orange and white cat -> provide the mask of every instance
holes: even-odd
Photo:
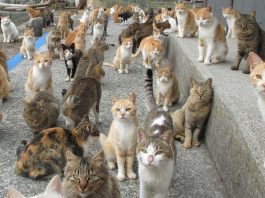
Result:
[[[222,24],[214,17],[210,7],[206,7],[208,8],[202,8],[196,11],[195,12],[195,19],[197,26],[198,24],[199,42],[199,57],[197,61],[202,62],[206,65],[215,64],[217,64],[224,61],[226,57],[228,50],[227,42],[226,41],[225,30]]]
[[[116,54],[114,58],[113,64],[105,63],[103,64],[109,66],[114,67],[115,70],[118,70],[119,73],[129,73],[129,69],[128,68],[131,62],[132,50],[133,42],[133,38],[131,37],[129,38],[127,38],[123,39],[122,43],[118,48],[116,52]]]
[[[230,7],[226,8],[222,8],[222,13],[227,22],[228,26],[228,30],[227,33],[226,38],[235,38],[235,34],[233,28],[234,30],[234,24],[236,16],[236,14],[235,10],[234,10]]]
[[[136,175],[133,170],[133,163],[135,156],[136,149],[137,143],[137,131],[138,123],[136,113],[136,96],[133,92],[127,99],[120,99],[113,97],[112,100],[113,105],[112,108],[112,112],[114,119],[111,125],[108,137],[101,133],[100,136],[100,142],[103,148],[104,152],[105,158],[110,169],[115,169],[115,162],[117,162],[118,168],[118,173],[117,177],[118,181],[124,181],[126,177],[126,172],[129,179],[136,179]],[[125,166],[127,169],[125,172]]]
[[[263,120],[265,121],[265,63],[256,53],[252,52],[250,52],[248,56],[248,62],[250,66],[251,73],[250,75],[251,81],[256,90],[256,91],[258,95],[258,103],[259,109],[262,115]]]
[[[41,52],[43,53],[36,54],[34,58],[34,65],[30,68],[27,81],[25,85],[26,96],[26,100],[31,100],[38,92],[43,91],[49,91],[53,94],[52,79],[52,74],[51,70],[52,60],[51,56],[49,52]]]
[[[59,19],[57,27],[61,30],[63,40],[64,39],[66,39],[69,31],[69,16],[68,12],[64,12],[66,11],[62,12],[59,16]]]
[[[175,3],[175,11],[178,23],[178,33],[177,37],[183,38],[184,37],[194,37],[196,33],[198,28],[195,22],[194,15],[192,11],[186,7],[184,3]]]
[[[33,55],[35,51],[35,40],[34,33],[32,29],[27,29],[29,30],[25,30],[21,48],[20,47],[20,52],[23,56],[26,60],[26,58],[30,60],[33,58]]]
[[[86,32],[85,32],[82,30],[78,30],[76,34],[74,44],[75,42],[75,49],[78,50],[79,50],[84,54],[86,47]]]

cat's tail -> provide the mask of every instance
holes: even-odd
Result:
[[[146,72],[145,85],[146,99],[145,97],[146,101],[146,106],[149,112],[150,111],[151,111],[158,108],[158,107],[155,100],[153,90],[153,74],[152,69],[147,69]]]
[[[105,135],[102,133],[100,133],[99,141],[102,147],[104,147],[105,143],[107,138],[106,135]]]
[[[141,48],[139,47],[137,52],[131,56],[133,57],[131,58],[136,58],[140,55],[141,51]]]

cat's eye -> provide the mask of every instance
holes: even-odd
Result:
[[[262,79],[262,76],[260,74],[256,74],[256,78],[258,79]]]
[[[130,108],[126,108],[125,111],[130,111],[132,109]]]
[[[98,175],[91,174],[93,175],[89,175],[89,179],[92,180],[96,180],[100,178],[101,177],[96,176]]]
[[[118,108],[116,108],[116,111],[120,111],[120,109]]]
[[[158,151],[154,154],[156,155],[160,155],[164,153],[162,151]]]
[[[140,150],[144,153],[147,153],[147,150],[145,149]]]

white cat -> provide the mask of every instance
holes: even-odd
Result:
[[[83,23],[88,24],[89,22],[90,12],[89,8],[86,8],[84,11],[84,12],[81,18],[80,17],[80,22]]]
[[[93,42],[94,40],[95,42],[96,38],[100,40],[103,38],[104,31],[104,27],[103,20],[101,19],[97,19],[94,21],[93,30]]]
[[[63,198],[62,193],[62,187],[60,178],[57,174],[56,176],[54,176],[48,184],[44,192],[44,193],[38,195],[31,198]],[[7,198],[25,198],[20,192],[15,189],[16,188],[11,187],[8,192],[7,194]]]
[[[162,14],[162,21],[164,22],[168,20],[168,21],[170,24],[171,28],[169,29],[165,29],[164,31],[168,33],[173,33],[178,31],[178,29],[177,25],[176,20],[168,15],[164,14],[163,16]]]
[[[14,42],[16,40],[18,40],[19,33],[17,28],[15,24],[11,21],[9,17],[2,17],[1,20],[1,26],[3,34],[4,39],[3,42],[9,42],[7,43]]]

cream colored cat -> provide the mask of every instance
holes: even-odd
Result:
[[[33,58],[33,55],[35,51],[35,40],[34,33],[32,29],[28,29],[30,30],[25,30],[21,48],[20,47],[20,52],[23,56],[26,60],[26,58],[30,60]]]
[[[264,122],[265,120],[265,63],[256,53],[252,52],[250,52],[248,57],[248,61],[250,66],[251,74],[250,73],[251,81],[252,83],[255,88],[258,95],[258,103],[259,109],[262,115]]]
[[[178,85],[178,81],[171,66],[164,66],[162,67],[157,67],[156,71],[157,77],[157,101],[156,101],[158,105],[163,105],[163,109],[166,111],[168,111],[168,106],[173,106],[171,105],[175,102],[178,102],[180,95],[180,91]]]
[[[37,93],[41,91],[49,91],[53,94],[52,79],[52,74],[51,69],[52,61],[51,54],[48,52],[44,52],[37,54],[34,58],[34,65],[30,68],[27,81],[25,85],[26,96],[26,100],[31,100],[36,94]]]
[[[133,39],[131,38],[127,38],[123,39],[122,43],[118,48],[116,52],[116,54],[114,58],[113,64],[105,63],[103,64],[109,66],[114,67],[115,70],[118,70],[119,73],[129,73],[129,72],[128,68],[131,62],[132,49],[133,43]]]
[[[133,170],[133,163],[135,155],[136,148],[137,142],[137,131],[138,123],[136,113],[136,96],[133,92],[127,99],[118,99],[113,97],[112,101],[113,105],[112,108],[112,112],[114,119],[111,125],[109,133],[107,138],[104,134],[100,134],[100,142],[103,148],[106,160],[110,169],[115,169],[115,162],[117,162],[118,168],[118,173],[117,177],[118,181],[124,181],[126,177],[126,172],[129,179],[136,179],[136,175]],[[125,172],[125,166],[127,169]]]
[[[235,38],[235,34],[233,28],[234,30],[234,24],[236,16],[236,14],[235,10],[234,10],[230,7],[226,8],[222,8],[222,13],[227,22],[228,26],[228,30],[227,33],[226,38]]]
[[[211,7],[206,7],[208,8],[202,8],[195,12],[196,25],[197,24],[198,25],[199,37],[199,56],[198,61],[203,63],[207,65],[213,64],[217,64],[224,61],[226,57],[228,50],[225,34],[225,31],[223,25],[214,17],[212,12],[211,11]]]
[[[85,32],[82,30],[78,30],[76,34],[74,44],[75,42],[75,50],[79,50],[84,54],[86,47],[86,32]]]

